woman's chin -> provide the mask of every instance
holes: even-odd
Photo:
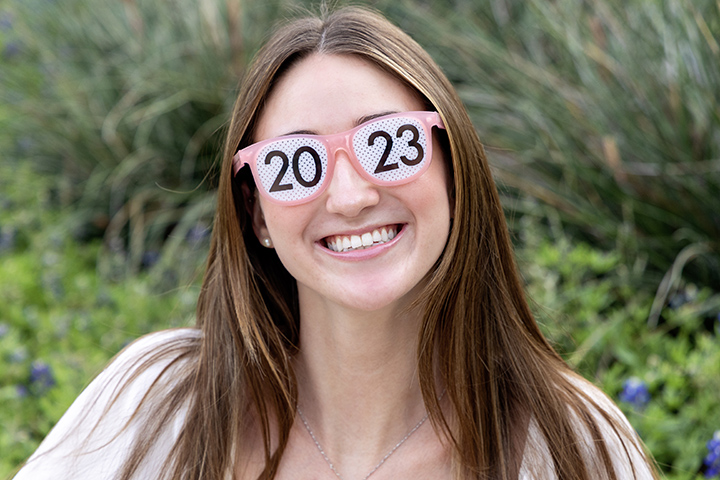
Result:
[[[375,282],[356,282],[350,287],[324,295],[317,292],[305,292],[315,297],[315,300],[336,308],[365,313],[376,312],[380,314],[384,312],[390,315],[401,313],[414,301],[422,288],[424,282],[411,286],[401,286],[394,282],[373,281]],[[302,287],[299,287],[301,297],[303,296]]]

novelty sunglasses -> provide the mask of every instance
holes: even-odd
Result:
[[[235,176],[244,165],[249,165],[260,193],[270,201],[285,205],[296,205],[311,201],[323,192],[332,178],[336,153],[340,150],[345,151],[358,172],[371,183],[382,186],[392,186],[408,183],[422,175],[429,166],[432,158],[432,127],[446,128],[437,112],[415,111],[386,115],[373,119],[345,132],[329,135],[316,135],[296,134],[278,137],[256,143],[240,150],[235,155],[233,161]]]

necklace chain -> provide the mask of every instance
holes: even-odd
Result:
[[[426,413],[424,417],[406,434],[404,438],[399,441],[365,477],[361,480],[366,480],[375,473],[396,450],[414,433],[421,427],[428,418],[429,413]],[[344,480],[344,479],[327,455],[309,425],[301,409],[298,404],[297,411],[306,429],[323,457],[330,468],[340,480]],[[440,400],[445,392],[444,390],[443,393],[440,397]]]

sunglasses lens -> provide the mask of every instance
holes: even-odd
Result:
[[[268,195],[278,201],[291,203],[305,200],[316,192],[322,185],[326,177],[328,160],[325,146],[320,142],[312,138],[295,137],[278,140],[265,146],[256,158],[256,166],[261,186]]]
[[[419,120],[409,117],[394,117],[373,122],[360,129],[353,137],[353,148],[362,168],[380,184],[390,184],[407,181],[422,171],[428,160],[428,139],[423,125]]]

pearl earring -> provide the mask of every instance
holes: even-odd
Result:
[[[273,246],[272,240],[268,237],[264,237],[262,241],[263,245],[267,248],[272,248]]]

